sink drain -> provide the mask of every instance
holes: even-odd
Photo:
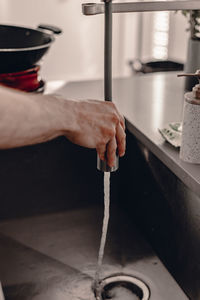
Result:
[[[114,275],[116,276],[111,276],[106,278],[101,281],[100,288],[100,295],[101,296],[96,299],[106,300],[110,299],[115,300],[119,299],[128,300],[149,300],[150,294],[150,293],[149,289],[145,283],[138,278],[127,275]]]

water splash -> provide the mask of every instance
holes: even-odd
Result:
[[[102,233],[99,251],[98,258],[97,268],[94,279],[93,288],[95,292],[96,300],[101,300],[101,292],[100,279],[102,264],[104,255],[104,251],[106,242],[107,233],[108,229],[110,204],[110,172],[104,172],[104,217],[103,222]]]

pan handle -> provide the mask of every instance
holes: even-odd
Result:
[[[42,29],[50,31],[54,33],[55,34],[61,34],[62,32],[62,30],[58,27],[52,25],[44,24],[40,24],[40,26],[39,24],[37,28],[40,29]]]

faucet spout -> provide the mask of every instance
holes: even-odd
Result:
[[[101,0],[104,2],[105,16],[105,28],[104,39],[105,37],[104,46],[104,100],[107,101],[112,101],[112,0]],[[106,161],[102,161],[98,156],[97,158],[97,169],[103,172],[113,172],[117,170],[119,165],[119,160],[117,155],[116,154],[115,162],[115,166],[113,167],[108,166],[107,162]]]
[[[193,0],[187,1],[183,0],[165,1],[161,0],[163,1],[147,1],[137,2],[139,1],[132,2],[128,2],[114,3],[112,6],[112,12],[115,13],[121,13],[142,12],[165,11],[189,10],[199,10],[200,8],[200,1],[198,0]],[[86,3],[84,4],[83,5],[83,14],[88,15],[104,14],[105,10],[103,3]],[[101,0],[105,2],[109,2],[112,0]]]
[[[117,170],[119,166],[119,159],[117,155],[116,156],[115,161],[115,165],[112,167],[109,166],[106,161],[102,161],[99,157],[98,155],[97,157],[97,168],[99,171],[106,172],[113,172],[117,171]]]

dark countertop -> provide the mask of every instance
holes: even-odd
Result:
[[[161,128],[169,122],[181,121],[182,117],[184,89],[184,79],[177,78],[174,71],[169,73],[161,73],[144,75],[125,78],[114,79],[113,86],[113,98],[120,110],[126,118],[128,130],[168,167],[182,182],[198,195],[200,195],[200,165],[186,163],[180,160],[179,155],[179,150],[174,148],[169,144],[165,142],[158,132],[158,128]],[[55,92],[67,98],[76,99],[103,99],[103,80],[91,80],[89,81],[71,82],[66,84]]]

